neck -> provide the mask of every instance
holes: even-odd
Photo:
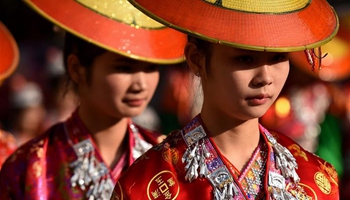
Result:
[[[238,170],[241,170],[247,161],[249,160],[258,144],[260,139],[260,133],[258,123],[258,117],[250,120],[239,120],[236,118],[227,115],[223,113],[209,112],[203,108],[201,115],[202,120],[206,127],[209,132],[208,134],[213,140],[220,151]]]
[[[79,106],[78,114],[84,124],[87,128],[97,146],[99,151],[107,166],[113,167],[125,151],[127,145],[124,141],[128,128],[128,118],[115,118],[98,113],[94,112],[90,109],[85,109]]]

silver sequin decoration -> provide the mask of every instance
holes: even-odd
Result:
[[[71,163],[70,165],[73,169],[73,174],[70,180],[72,188],[78,186],[83,190],[87,190],[86,197],[89,200],[109,200],[112,194],[114,188],[114,184],[109,174],[109,171],[105,164],[97,160],[94,154],[95,150],[90,139],[86,139],[72,146],[77,156],[77,160]],[[137,127],[131,123],[130,128],[133,134],[135,141],[135,145],[132,151],[133,158],[136,159],[153,146],[140,138]]]
[[[133,133],[135,141],[135,145],[132,151],[133,158],[136,160],[138,158],[153,146],[149,143],[148,143],[140,138],[138,129],[137,128],[135,125],[131,124],[130,127]]]
[[[86,190],[88,186],[88,190],[86,194],[87,199],[91,200],[100,199],[104,200],[109,199],[114,189],[114,185],[108,173],[108,168],[104,164],[99,162],[94,155],[94,148],[89,138],[74,145],[73,147],[77,156],[77,160],[71,163],[70,167],[74,168],[73,175],[70,180],[72,188],[73,187],[79,186],[82,190]]]
[[[267,138],[272,145],[275,154],[276,164],[277,169],[281,170],[282,175],[273,172],[269,172],[269,184],[272,188],[272,197],[277,200],[296,200],[296,197],[295,197],[285,189],[285,180],[288,179],[297,184],[299,183],[300,179],[296,171],[298,167],[296,160],[289,150],[285,147],[278,143],[274,137],[266,133]]]
[[[182,162],[186,164],[185,168],[186,172],[185,180],[191,182],[199,177],[206,178],[211,182],[214,187],[213,195],[215,200],[229,200],[234,197],[239,195],[239,191],[238,187],[234,182],[232,177],[228,170],[225,166],[222,166],[210,173],[206,163],[206,160],[210,158],[212,155],[208,150],[205,144],[203,139],[206,135],[202,126],[199,126],[184,135],[183,131],[182,134],[188,146],[182,158]]]

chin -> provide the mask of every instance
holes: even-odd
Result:
[[[129,117],[133,118],[131,117],[137,117],[135,116],[141,115],[144,110],[140,109],[137,110],[135,109],[131,110],[130,110],[123,112],[123,114],[125,117]]]
[[[263,116],[267,111],[269,109],[265,108],[255,108],[257,109],[249,110],[251,111],[247,114],[250,116],[250,119],[259,118]]]

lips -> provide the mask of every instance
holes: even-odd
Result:
[[[267,94],[258,94],[260,95],[251,96],[247,98],[246,99],[249,105],[256,106],[265,104],[271,97],[271,95]]]
[[[142,105],[146,102],[146,98],[141,98],[137,99],[124,99],[123,102],[132,107],[138,107]]]

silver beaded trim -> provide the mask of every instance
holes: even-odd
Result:
[[[277,169],[281,170],[282,175],[269,171],[269,184],[272,188],[272,197],[277,200],[298,200],[294,196],[285,189],[286,185],[285,186],[286,179],[288,179],[296,184],[298,184],[300,181],[299,175],[297,174],[296,170],[298,167],[296,160],[289,150],[285,147],[278,143],[275,138],[271,135],[265,133],[267,138],[272,145],[275,154],[276,164]]]
[[[202,126],[198,126],[191,131],[187,133],[181,132],[188,146],[182,158],[182,163],[186,163],[185,169],[187,172],[184,180],[191,182],[199,177],[206,178],[210,181],[214,188],[213,194],[215,200],[228,200],[240,195],[240,191],[229,171],[224,164],[220,160],[218,163],[215,159],[216,167],[211,167],[211,169],[208,168],[207,162],[210,163],[209,158],[213,156],[208,150],[205,144],[204,139],[206,135]]]
[[[133,133],[135,141],[135,145],[132,151],[133,158],[136,160],[138,158],[148,150],[153,146],[151,144],[146,142],[146,141],[141,139],[139,135],[139,131],[137,127],[135,125],[131,124],[130,127]]]
[[[95,150],[90,139],[86,139],[74,145],[73,146],[75,152],[77,157],[77,160],[71,163],[70,166],[73,170],[73,174],[70,180],[72,188],[78,186],[84,191],[89,187],[85,197],[89,200],[109,200],[112,194],[114,188],[114,184],[110,176],[108,169],[104,163],[97,160],[94,154]],[[149,149],[153,146],[152,145],[141,139],[138,128],[131,123],[130,128],[133,134],[135,141],[135,145],[132,151],[132,155],[135,160]]]
[[[74,168],[73,175],[70,180],[72,188],[73,187],[79,186],[82,190],[86,190],[86,187],[90,186],[86,195],[89,200],[102,199],[109,199],[114,189],[114,185],[108,173],[108,169],[104,163],[99,162],[96,158],[94,154],[94,148],[89,138],[74,145],[73,147],[77,156],[77,160],[71,163],[70,167]]]
[[[244,197],[229,171],[218,156],[215,161],[219,164],[217,169],[209,169],[207,164],[208,160],[212,155],[207,149],[205,143],[206,134],[202,126],[200,125],[186,134],[183,129],[181,133],[188,147],[187,147],[182,159],[182,163],[186,163],[185,168],[186,173],[185,180],[190,182],[200,177],[205,177],[210,181],[214,188],[213,193],[215,200],[228,200],[235,199],[239,197]],[[279,144],[273,136],[268,133],[264,132],[268,140],[272,145],[275,155],[277,169],[281,171],[282,175],[271,171],[269,173],[268,186],[272,188],[271,195],[272,198],[278,200],[296,200],[298,199],[286,190],[286,181],[294,182],[297,186],[300,180],[296,170],[298,166],[294,157],[288,149]],[[303,190],[300,187],[298,189]]]

